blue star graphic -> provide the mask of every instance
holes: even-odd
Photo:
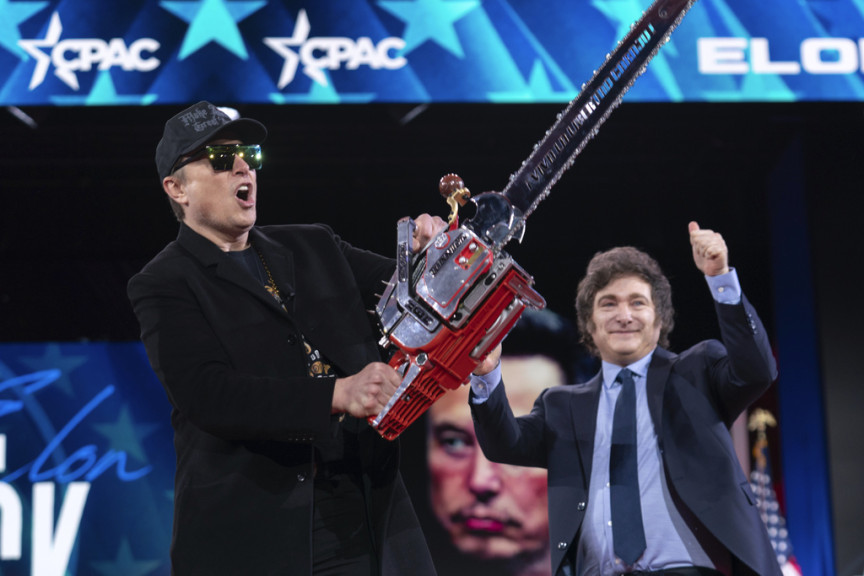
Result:
[[[159,560],[136,560],[132,553],[131,547],[128,539],[124,538],[121,543],[116,555],[113,561],[92,562],[91,564],[95,571],[104,576],[144,576],[151,573],[163,563]]]
[[[511,92],[487,92],[487,98],[492,102],[566,102],[576,97],[576,90],[555,91],[546,69],[540,61],[536,60],[533,65],[526,90]]]
[[[592,0],[592,5],[606,16],[609,21],[617,26],[616,33],[616,44],[626,36],[632,24],[638,20],[647,6],[643,6],[643,2],[636,0]],[[666,56],[674,56],[678,53],[674,44],[671,40],[663,48],[662,52],[658,53],[650,64],[649,69],[658,79],[670,101],[683,101],[683,95]]]
[[[406,43],[403,53],[407,54],[428,40],[432,40],[448,51],[460,58],[464,58],[464,51],[454,28],[454,24],[469,12],[480,6],[480,0],[415,0],[411,2],[399,0],[379,0],[377,4],[407,24],[403,36]]]
[[[136,424],[133,420],[127,406],[123,406],[118,415],[115,423],[94,424],[93,428],[110,440],[111,449],[120,452],[124,452],[145,463],[148,461],[140,442],[158,430],[159,425],[151,423],[147,424]]]
[[[776,102],[793,102],[797,99],[803,97],[802,93],[792,90],[776,75],[747,74],[743,77],[737,90],[707,90],[702,93],[706,101],[713,102],[767,101]]]
[[[89,94],[85,96],[51,96],[51,101],[55,104],[65,106],[78,106],[83,105],[88,106],[111,105],[147,105],[156,101],[158,97],[156,94],[130,95],[118,95],[109,71],[100,71]]]
[[[27,20],[36,13],[48,6],[49,2],[45,1],[39,2],[12,2],[8,0],[0,0],[0,45],[23,60],[28,59],[28,54],[17,44],[21,37],[18,28],[19,24]]]
[[[592,6],[601,12],[612,24],[616,26],[616,44],[626,36],[632,26],[642,15],[648,6],[648,2],[639,0],[592,0]],[[671,40],[663,49],[664,52],[675,54],[676,50]]]
[[[624,37],[630,29],[631,24],[640,18],[647,5],[637,0],[592,0],[592,6],[601,12],[610,22],[616,26],[616,42]]]
[[[160,2],[160,6],[190,24],[180,49],[178,59],[183,60],[211,42],[216,42],[243,60],[248,59],[248,54],[237,24],[266,5],[266,0],[243,1],[227,0],[205,0],[183,1],[167,0]]]
[[[68,375],[73,371],[88,361],[87,355],[64,355],[61,351],[60,345],[54,344],[47,344],[42,355],[43,356],[35,356],[21,357],[22,363],[34,370],[39,370],[56,369],[60,370],[61,375],[52,385],[61,389],[67,396],[74,397],[73,387]]]
[[[279,104],[329,104],[352,103],[367,103],[375,100],[375,93],[346,93],[340,94],[333,86],[328,72],[324,71],[325,81],[324,85],[314,82],[312,83],[309,91],[305,94],[293,94],[271,93],[269,98],[272,103]]]

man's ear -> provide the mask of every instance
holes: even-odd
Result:
[[[178,178],[174,176],[169,176],[164,178],[162,183],[165,193],[178,204],[185,205],[186,199],[185,188]]]

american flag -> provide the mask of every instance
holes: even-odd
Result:
[[[772,481],[767,436],[765,431],[768,426],[776,426],[776,421],[771,413],[762,409],[756,409],[749,419],[748,428],[756,433],[756,439],[752,448],[753,466],[750,476],[751,486],[755,494],[762,519],[765,524],[773,547],[784,576],[802,576],[801,570],[795,559],[785,519],[781,510]]]

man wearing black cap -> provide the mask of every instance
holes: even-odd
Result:
[[[379,360],[376,334],[366,311],[375,304],[375,293],[392,274],[394,261],[350,246],[324,225],[255,226],[262,142],[268,133],[262,124],[246,117],[233,120],[209,102],[199,102],[168,120],[155,155],[161,183],[181,224],[178,237],[129,281],[128,291],[150,362],[171,400],[177,459],[174,524],[171,554],[173,574],[374,575],[435,574],[426,545],[398,470],[397,444],[383,440],[365,421],[382,409],[401,380],[396,371]],[[418,218],[417,250],[445,224],[439,219],[424,215]]]

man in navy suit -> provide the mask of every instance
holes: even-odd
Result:
[[[351,246],[324,225],[256,226],[261,144],[267,133],[262,123],[246,118],[233,119],[208,102],[197,103],[168,120],[155,155],[160,181],[180,223],[179,236],[129,281],[128,290],[148,356],[171,402],[177,460],[174,523],[171,553],[173,575],[433,576],[431,558],[398,469],[398,443],[385,441],[365,420],[381,411],[402,379],[378,354],[376,331],[366,310],[375,305],[375,293],[394,271],[394,261]],[[425,214],[417,219],[416,249],[445,224]]]
[[[732,422],[776,380],[776,366],[765,330],[752,306],[742,294],[736,271],[728,266],[728,250],[721,235],[690,222],[689,232],[695,266],[704,274],[715,301],[722,341],[706,340],[677,355],[667,350],[674,315],[670,285],[654,258],[630,246],[595,254],[577,291],[577,319],[583,343],[602,360],[602,371],[584,385],[549,388],[539,395],[530,414],[514,418],[497,369],[472,380],[471,404],[479,443],[487,457],[494,461],[547,468],[553,574],[564,576],[608,576],[622,574],[660,574],[676,576],[732,575],[780,575],[780,570],[748,482],[739,465],[729,432]]]

